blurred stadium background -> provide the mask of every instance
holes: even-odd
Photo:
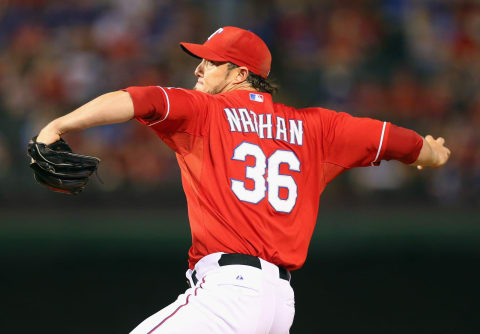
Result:
[[[389,121],[424,134],[443,136],[454,154],[445,168],[420,172],[395,162],[383,163],[381,167],[352,170],[332,182],[321,200],[319,221],[304,270],[292,274],[297,297],[297,315],[291,333],[478,333],[480,329],[480,208],[480,5],[479,1],[429,0],[287,1],[185,0],[0,0],[0,250],[1,332],[90,333],[126,333],[145,317],[173,300],[185,287],[183,275],[190,240],[185,201],[174,156],[149,130],[135,123],[97,128],[65,137],[77,152],[101,157],[99,173],[103,183],[94,178],[85,192],[76,198],[52,193],[34,183],[25,152],[26,142],[53,118],[70,111],[102,93],[136,85],[193,86],[195,61],[178,48],[178,41],[202,42],[220,26],[235,25],[255,31],[268,43],[273,55],[272,76],[281,88],[276,100],[296,107],[319,106]]]

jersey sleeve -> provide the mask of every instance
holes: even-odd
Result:
[[[128,92],[132,99],[134,107],[134,118],[143,124],[153,128],[156,132],[166,134],[178,132],[183,132],[195,135],[200,135],[205,129],[205,124],[209,99],[208,94],[196,91],[178,88],[166,88],[158,86],[147,86],[143,87],[129,87],[123,90]]]
[[[322,110],[322,122],[324,153],[324,157],[325,161],[347,168],[379,165],[381,160],[397,160],[407,164],[415,162],[419,155],[423,144],[423,138],[414,131],[385,122],[368,118],[364,118],[354,117],[346,113],[339,113],[329,110]]]
[[[417,160],[423,145],[423,138],[418,134],[415,131],[391,124],[390,128],[389,135],[386,141],[386,148],[383,160],[397,160],[407,164],[412,164]]]
[[[383,158],[386,148],[386,139],[389,137],[390,123],[368,118],[364,118],[354,117],[346,113],[322,109],[322,133],[324,156],[325,162],[332,163],[347,168],[378,165]]]

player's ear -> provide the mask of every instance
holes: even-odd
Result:
[[[249,74],[249,70],[246,67],[242,66],[235,69],[237,70],[235,80],[237,83],[241,83],[247,80]]]

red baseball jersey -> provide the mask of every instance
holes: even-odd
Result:
[[[151,86],[126,88],[133,100],[136,119],[149,127],[170,147],[175,151],[181,171],[183,187],[186,195],[192,236],[192,245],[189,252],[189,265],[192,269],[196,262],[204,256],[215,252],[238,253],[254,255],[290,270],[298,269],[303,266],[316,221],[320,197],[326,185],[339,174],[349,168],[376,164],[384,157],[390,130],[393,126],[389,123],[367,118],[356,118],[346,114],[320,108],[298,109],[274,102],[270,94],[239,90],[213,95],[192,90]],[[420,147],[410,159],[416,160]]]

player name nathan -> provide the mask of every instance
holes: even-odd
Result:
[[[231,132],[255,133],[262,139],[272,139],[281,140],[296,145],[302,145],[303,141],[303,124],[301,120],[287,119],[277,116],[272,117],[272,114],[257,114],[253,111],[249,111],[245,108],[225,108],[224,111],[227,119],[229,123]]]

